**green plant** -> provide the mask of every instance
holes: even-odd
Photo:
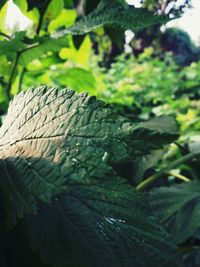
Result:
[[[106,35],[109,26],[125,29],[129,28],[136,30],[169,20],[168,16],[158,16],[149,11],[128,6],[123,0],[86,1],[86,6],[80,11],[80,2],[69,0],[36,1],[14,0],[26,16],[32,17],[33,24],[29,32],[19,31],[12,34],[6,31],[4,20],[7,5],[5,0],[0,5],[0,56],[1,60],[0,73],[0,94],[1,114],[8,114],[2,117],[2,124],[0,131],[0,267],[41,267],[45,266],[64,267],[117,266],[121,267],[138,266],[189,266],[196,263],[190,258],[199,254],[198,234],[199,224],[199,138],[192,139],[191,135],[197,134],[199,129],[199,114],[190,98],[198,105],[199,62],[180,70],[169,54],[163,61],[155,56],[151,48],[146,49],[138,58],[121,54],[109,69],[105,69],[106,64],[101,64],[105,48],[109,54],[111,34]],[[95,56],[92,47],[101,37],[106,43],[99,41],[99,55]],[[49,88],[38,84],[47,84],[56,88]],[[57,89],[66,86],[77,90],[63,89]],[[90,95],[95,95],[106,102],[100,101]],[[175,112],[179,125],[174,118]],[[195,92],[191,92],[191,88],[196,88]],[[183,102],[187,105],[182,107]]]
[[[48,90],[44,87],[30,90],[23,94],[16,96],[9,108],[7,116],[1,128],[0,137],[1,189],[3,197],[3,212],[6,224],[12,226],[16,224],[18,218],[23,218],[23,223],[28,229],[28,234],[33,247],[38,250],[43,260],[57,266],[129,266],[134,265],[145,266],[149,264],[156,266],[167,266],[170,262],[175,266],[181,266],[181,259],[175,253],[175,249],[170,242],[165,232],[154,224],[145,201],[146,197],[136,192],[120,174],[119,165],[125,165],[136,157],[146,154],[153,149],[157,149],[177,137],[176,133],[164,132],[161,128],[157,130],[154,123],[136,124],[120,116],[102,102],[83,94],[78,95],[72,90],[59,91],[55,89]],[[159,252],[159,258],[153,257]]]

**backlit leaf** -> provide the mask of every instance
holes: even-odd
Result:
[[[106,25],[110,25],[121,28],[126,29],[130,29],[135,31],[149,26],[155,24],[164,23],[170,20],[165,16],[161,16],[155,15],[151,12],[141,8],[139,9],[129,5],[120,3],[120,1],[114,0],[110,1],[102,0],[94,11],[76,23],[70,28],[61,31],[54,35],[60,36],[67,34],[77,35],[87,33],[95,29]]]

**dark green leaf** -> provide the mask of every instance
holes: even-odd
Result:
[[[32,89],[15,97],[8,110],[8,113],[0,130],[0,169],[1,175],[0,185],[5,193],[9,207],[8,211],[9,221],[15,222],[17,216],[23,217],[24,212],[36,212],[37,200],[41,200],[45,202],[50,202],[52,198],[69,190],[69,185],[74,184],[93,184],[101,182],[116,174],[114,166],[132,160],[139,155],[147,154],[153,149],[158,149],[164,144],[171,142],[177,135],[172,133],[164,133],[149,129],[145,126],[135,125],[130,121],[120,116],[102,102],[96,100],[95,97],[90,97],[85,94],[77,94],[71,90],[58,91],[58,89],[47,90],[47,87]]]
[[[41,204],[37,215],[32,215],[28,217],[28,226],[29,234],[33,248],[38,249],[43,260],[50,263],[55,267],[103,267],[123,267],[138,266],[142,267],[151,266],[157,267],[172,266],[183,266],[178,254],[176,255],[174,248],[167,240],[167,235],[158,227],[153,224],[151,220],[147,218],[145,210],[146,202],[143,196],[135,192],[132,187],[126,186],[116,179],[99,185],[79,186],[72,186],[70,190],[66,195],[59,199],[55,199],[52,204],[47,205]]]
[[[149,26],[155,24],[164,23],[170,20],[168,17],[164,16],[153,15],[153,13],[144,9],[139,9],[129,5],[120,3],[120,1],[113,1],[115,0],[110,1],[102,0],[95,10],[90,14],[86,16],[71,27],[65,30],[59,32],[54,35],[62,36],[68,34],[77,35],[86,33],[91,31],[101,26],[110,25],[124,29],[131,29],[135,31]]]
[[[162,223],[171,235],[174,241],[180,244],[192,235],[200,226],[200,185],[199,181],[193,181],[179,185],[168,187],[162,187],[158,189],[153,190],[150,194],[150,201],[152,209],[154,213],[158,218],[160,223]]]

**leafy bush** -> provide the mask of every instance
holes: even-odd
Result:
[[[0,267],[49,266],[61,267],[128,266],[198,266],[199,244],[199,161],[200,149],[198,132],[199,128],[199,62],[181,69],[174,62],[171,55],[163,59],[156,57],[151,47],[147,49],[138,58],[122,53],[108,69],[101,64],[105,49],[110,53],[110,43],[106,33],[110,26],[122,29],[130,28],[136,30],[169,20],[168,16],[158,16],[149,11],[128,6],[123,0],[86,1],[86,7],[80,12],[80,3],[76,7],[76,1],[15,1],[25,15],[32,18],[33,24],[29,31],[16,31],[12,35],[6,30],[4,21],[7,5],[6,1],[1,2],[0,39],[0,97],[2,125],[0,129],[0,230],[1,234]],[[99,55],[94,55],[95,42],[102,39],[107,41],[98,43]],[[74,89],[57,89],[68,86]],[[90,95],[96,95],[100,100]]]

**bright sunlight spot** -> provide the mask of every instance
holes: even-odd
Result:
[[[25,16],[23,14],[18,7],[14,4],[12,0],[10,0],[8,4],[7,14],[5,23],[8,29],[11,30],[16,29],[16,28],[20,30],[24,30],[29,27],[32,23],[31,20],[30,20]]]
[[[200,31],[198,25],[199,25],[200,7],[200,1],[198,0],[192,0],[192,8],[186,11],[184,15],[179,19],[177,19],[168,23],[167,26],[170,27],[177,27],[185,30],[190,36],[195,43],[198,44],[200,43]]]
[[[140,0],[126,0],[126,1],[129,5],[133,5],[138,8],[142,6],[140,2]]]
[[[200,0],[192,0],[192,8],[186,11],[180,19],[177,19],[167,24],[167,27],[177,27],[185,30],[190,36],[193,41],[197,44],[199,44],[200,42],[200,31],[198,26],[196,25],[199,25],[200,7]],[[126,0],[127,3],[136,7],[141,7],[140,0]],[[179,1],[179,3],[182,3],[184,1],[180,0]]]

